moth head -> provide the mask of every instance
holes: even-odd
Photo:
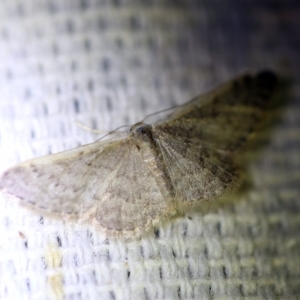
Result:
[[[133,136],[137,139],[141,141],[151,143],[153,142],[152,131],[152,126],[150,125],[139,122],[131,127],[130,131]]]

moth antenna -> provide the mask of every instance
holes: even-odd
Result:
[[[107,131],[97,129],[93,129],[90,127],[78,121],[75,121],[75,124],[79,127],[85,130],[93,133],[102,134],[108,134]]]
[[[123,133],[121,132],[117,132],[119,129],[127,127],[131,127],[131,125],[123,125],[121,126],[120,126],[109,132],[97,140],[96,141],[96,142],[101,140],[109,135],[113,134],[114,133]]]
[[[161,110],[147,115],[142,121],[142,123],[144,123],[146,119],[152,116],[154,116],[164,112],[172,110],[180,107],[186,104],[180,104],[182,105],[177,105]]]

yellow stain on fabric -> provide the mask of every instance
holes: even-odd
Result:
[[[47,284],[50,291],[51,298],[57,300],[63,299],[64,297],[63,282],[63,276],[60,267],[61,267],[62,255],[59,247],[58,247],[53,244],[49,244],[46,250],[45,257],[47,268],[49,272],[47,278]]]

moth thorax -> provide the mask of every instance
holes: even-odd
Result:
[[[152,130],[152,126],[147,124],[142,123],[138,123],[134,125],[133,125],[130,130],[131,134],[137,139],[144,142],[151,143],[149,144],[153,143]]]

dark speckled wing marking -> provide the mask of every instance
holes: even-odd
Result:
[[[197,207],[203,202],[221,195],[235,184],[237,176],[235,164],[237,155],[263,118],[277,81],[276,76],[270,72],[262,72],[255,76],[242,76],[202,96],[195,98],[155,125],[148,125],[141,123],[134,124],[126,138],[97,142],[67,151],[25,162],[10,169],[0,176],[0,189],[19,199],[20,203],[43,214],[57,216],[63,219],[73,219],[86,222],[110,236],[137,237],[162,220],[178,212]]]
[[[248,139],[252,132],[256,130],[265,113],[268,104],[277,82],[277,78],[273,73],[265,71],[260,73],[256,76],[244,75],[204,95],[197,97],[172,114],[165,120],[153,127],[153,135],[156,142],[159,147],[175,191],[175,196],[179,199],[180,207],[187,207],[196,206],[221,194],[235,183],[237,178],[237,171],[235,167],[235,157]]]
[[[112,140],[94,143],[70,150],[36,159],[21,164],[3,173],[0,182],[0,188],[19,199],[20,203],[43,214],[55,216],[65,219],[74,219],[88,222],[98,229],[106,232],[111,235],[138,235],[146,229],[152,227],[165,212],[167,204],[152,174],[144,163],[131,138],[127,137],[116,141]]]
[[[251,132],[255,131],[264,114],[277,82],[277,78],[273,73],[265,71],[260,73],[256,76],[244,75],[233,80],[206,94],[200,96],[193,99],[180,109],[176,111],[159,125],[159,129],[175,137],[179,136],[183,138],[194,139],[196,143],[202,143],[213,149],[235,152],[241,148]]]

